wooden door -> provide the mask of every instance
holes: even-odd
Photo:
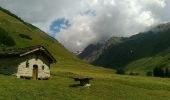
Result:
[[[33,80],[37,80],[38,78],[38,67],[39,66],[35,65],[33,67],[33,73],[32,78]]]

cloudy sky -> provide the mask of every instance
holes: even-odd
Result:
[[[156,25],[160,23],[165,23],[170,21],[170,0],[0,0],[0,6],[4,7],[20,17],[26,21],[29,22],[38,27],[52,36],[62,43],[65,47],[71,51],[83,50],[87,45],[101,41],[103,41],[113,36],[130,36],[139,32],[147,30],[150,26]]]

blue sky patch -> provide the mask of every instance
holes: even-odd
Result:
[[[83,14],[91,16],[96,16],[96,11],[94,10],[90,10],[92,9],[85,11],[85,13]]]
[[[50,35],[53,36],[57,33],[58,33],[62,30],[60,29],[66,29],[70,27],[71,25],[69,21],[70,20],[68,20],[64,18],[60,18],[52,22],[52,24],[50,26],[50,31],[51,31]]]

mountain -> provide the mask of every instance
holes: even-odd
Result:
[[[98,56],[103,46],[103,44],[91,44],[85,48],[82,53],[79,54],[78,57],[88,62],[92,62],[93,60],[94,59]]]
[[[31,46],[36,45],[42,45],[47,48],[52,55],[57,59],[58,63],[63,62],[63,60],[66,62],[79,61],[80,63],[80,60],[67,50],[55,39],[51,37],[46,33],[42,31],[36,27],[24,21],[15,15],[6,10],[2,8],[0,8],[0,50],[2,50],[10,48],[18,48]]]
[[[140,33],[136,35],[130,36],[132,37],[122,39],[121,42],[114,44],[112,44],[108,47],[103,50],[99,57],[93,61],[92,64],[106,67],[110,68],[114,68],[118,69],[121,68],[126,69],[127,72],[135,72],[144,74],[145,73],[153,70],[153,68],[161,66],[170,66],[170,23],[165,23],[167,24],[162,24],[157,26],[153,28],[149,31]]]
[[[78,57],[86,61],[91,63],[92,62],[100,56],[100,54],[102,54],[105,49],[106,49],[111,45],[116,44],[122,41],[120,40],[123,38],[117,37],[113,37],[107,41],[103,43],[91,44],[86,47],[83,51],[83,52],[78,55]]]

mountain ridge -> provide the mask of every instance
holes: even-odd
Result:
[[[105,42],[95,44],[91,44],[86,47],[83,51],[83,52],[78,55],[79,58],[83,59],[88,62],[91,63],[92,62],[100,56],[100,53],[101,55],[103,51],[111,45],[115,44],[120,43],[123,38],[124,37],[112,37],[112,38],[108,40]]]
[[[170,54],[170,41],[169,43],[170,35],[170,23],[164,23],[166,24],[161,24],[154,27],[148,31],[137,34],[130,37],[120,39],[122,41],[115,44],[112,44],[104,49],[103,50],[101,54],[94,57],[92,58],[96,58],[91,63],[91,64],[108,68],[121,69],[119,68],[124,69],[129,73],[135,71],[133,72],[138,72],[144,74],[146,74],[146,72],[151,71],[156,67],[162,66],[168,66],[170,65],[170,61],[167,59],[170,59],[169,52]],[[106,45],[107,45],[107,43],[103,44]]]

